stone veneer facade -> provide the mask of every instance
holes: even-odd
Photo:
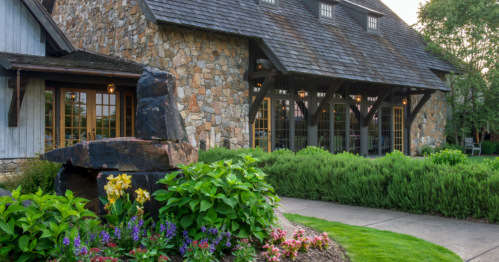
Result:
[[[447,115],[445,110],[447,109],[445,100],[446,100],[445,94],[441,92],[437,92],[432,95],[432,97],[425,105],[418,114],[412,125],[410,134],[411,144],[410,152],[412,156],[416,156],[423,145],[429,145],[433,147],[441,146],[446,140],[445,134],[446,120]],[[413,95],[411,99],[412,110],[414,109],[419,101],[420,101],[423,95]]]
[[[168,71],[175,75],[177,80],[179,110],[185,121],[189,141],[192,146],[198,148],[200,139],[206,140],[208,148],[217,145],[221,146],[225,137],[231,140],[231,148],[249,147],[249,126],[248,121],[249,99],[248,83],[242,78],[249,65],[249,43],[247,39],[177,27],[154,24],[148,21],[135,0],[103,0],[99,1],[81,0],[57,0],[52,17],[76,48],[85,49],[155,67]]]

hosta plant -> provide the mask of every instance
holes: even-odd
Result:
[[[158,190],[153,195],[165,206],[160,209],[160,216],[170,213],[176,214],[179,219],[179,225],[183,230],[187,230],[189,235],[197,240],[201,237],[197,235],[203,225],[209,224],[219,228],[225,225],[233,232],[237,232],[237,237],[244,238],[254,236],[262,242],[268,237],[267,229],[272,226],[276,226],[277,219],[274,215],[274,210],[278,205],[279,198],[274,194],[274,188],[265,181],[266,175],[260,170],[250,165],[258,160],[249,155],[241,154],[243,160],[235,164],[230,160],[217,162],[211,165],[200,163],[187,165],[180,165],[181,171],[168,174],[159,182],[168,186],[168,190]],[[176,179],[181,172],[184,176]]]
[[[83,224],[82,217],[97,217],[94,213],[84,208],[88,200],[74,197],[71,191],[68,190],[65,197],[48,194],[44,194],[40,189],[36,194],[20,195],[21,188],[20,187],[12,192],[12,197],[4,196],[0,198],[0,229],[2,233],[0,236],[0,261],[9,261],[10,256],[17,261],[21,262],[26,261],[39,261],[47,256],[55,253],[57,249],[57,245],[65,235],[67,231],[77,232],[74,228],[78,227]],[[22,201],[31,200],[30,206],[24,207]]]

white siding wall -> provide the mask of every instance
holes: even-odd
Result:
[[[42,153],[44,144],[44,116],[45,87],[44,80],[36,79],[30,79],[22,104],[20,114],[20,123],[19,127],[8,127],[8,114],[14,88],[9,88],[7,84],[8,78],[0,77],[0,159],[5,158],[17,158],[34,157],[36,153]]]
[[[20,0],[0,0],[0,52],[18,53],[45,56],[45,44],[40,42],[40,37],[41,27],[35,19]]]

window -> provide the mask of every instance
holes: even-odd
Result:
[[[321,3],[320,5],[321,7],[321,17],[332,19],[333,19],[333,6],[331,5]]]
[[[330,151],[330,104],[328,103],[326,108],[321,112],[321,117],[318,126],[318,147],[321,147],[328,151]],[[318,102],[318,107],[320,104],[320,102]]]
[[[377,31],[378,29],[379,24],[378,22],[378,18],[376,18],[372,16],[368,16],[368,27],[369,29]]]
[[[379,145],[378,138],[379,124],[378,112],[377,110],[373,116],[373,118],[369,124],[368,129],[368,154],[371,155],[378,155],[378,151]],[[368,107],[368,113],[372,109],[372,105]]]
[[[360,154],[361,152],[361,105],[356,105],[352,104],[351,106],[350,104],[350,112],[349,116],[350,120],[350,126],[349,143],[350,149],[349,151],[354,154]]]
[[[346,149],[346,139],[345,141],[346,133],[346,117],[345,119],[346,111],[346,105],[344,104],[334,104],[334,112],[333,110],[334,118],[334,135],[333,146],[334,150],[333,150],[335,154],[339,153],[343,153]]]
[[[269,7],[269,8],[278,9],[279,7],[279,0],[260,0],[260,6]]]
[[[55,149],[55,123],[54,118],[55,108],[54,103],[55,105],[55,93],[53,88],[46,88],[45,95],[45,151],[47,152]]]
[[[95,102],[96,108],[96,139],[100,139],[117,138],[116,130],[118,125],[117,122],[117,114],[116,94],[97,93]]]
[[[290,149],[290,122],[289,109],[290,107],[289,100],[284,100],[276,99],[275,102],[275,146],[274,150],[285,149],[283,148]]]

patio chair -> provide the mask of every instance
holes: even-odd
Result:
[[[481,156],[481,143],[474,143],[473,138],[465,138],[465,153],[469,150],[473,151],[472,152],[472,156],[474,155],[474,151],[478,151],[479,152],[479,156]]]

